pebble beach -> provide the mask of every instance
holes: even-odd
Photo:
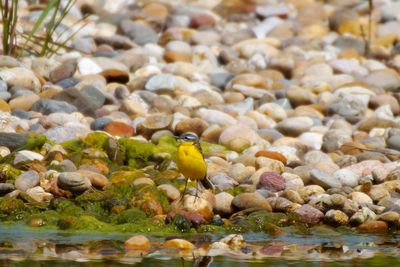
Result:
[[[238,261],[300,260],[329,262],[365,259],[364,264],[399,264],[400,186],[400,2],[392,0],[363,1],[359,0],[240,0],[102,1],[78,0],[63,21],[63,31],[80,29],[56,55],[41,57],[25,54],[19,57],[0,55],[0,235],[0,258],[13,262],[22,260],[113,261],[130,265],[151,259],[180,259],[194,266],[217,266],[225,261],[232,266]],[[188,181],[188,191],[184,194],[185,179],[176,166],[177,142],[173,136],[192,131],[199,136],[207,165],[207,175],[213,190],[201,186],[197,192],[195,181]],[[32,5],[27,1],[19,1],[20,27],[29,29],[45,4]],[[72,236],[69,244],[55,237],[60,233]]]

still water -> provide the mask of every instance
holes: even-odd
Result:
[[[234,266],[246,267],[267,266],[378,266],[400,266],[400,236],[395,233],[382,235],[360,234],[348,229],[339,229],[315,228],[308,234],[295,234],[273,237],[260,233],[243,234],[250,248],[247,252],[238,254],[220,255],[213,257],[182,257],[178,255],[169,254],[161,250],[156,250],[145,256],[126,254],[122,243],[133,234],[103,234],[82,232],[77,234],[46,229],[45,231],[21,225],[0,225],[0,266],[64,266],[68,267],[81,266],[149,266],[153,267],[164,266],[189,266],[204,267],[219,266],[223,267]],[[162,242],[166,237],[148,235],[152,242]],[[267,248],[265,255],[255,254],[253,248]],[[216,241],[222,236],[206,234],[206,240]],[[270,248],[278,248],[283,248],[277,253],[271,253]],[[200,237],[186,236],[181,237],[193,240]],[[205,241],[204,234],[201,238]]]

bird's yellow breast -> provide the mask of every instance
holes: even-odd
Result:
[[[177,156],[177,165],[179,170],[187,179],[196,180],[201,180],[206,177],[207,167],[201,152],[195,144],[188,142],[184,142],[186,143],[181,143],[178,149]]]

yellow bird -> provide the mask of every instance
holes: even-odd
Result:
[[[209,182],[207,178],[207,165],[205,161],[198,137],[195,133],[188,132],[176,137],[177,140],[180,141],[177,154],[177,164],[179,171],[183,174],[186,179],[185,189],[184,190],[183,195],[185,194],[187,185],[189,179],[196,181],[196,189],[197,189],[199,181],[205,181]],[[197,190],[196,195],[197,197]]]

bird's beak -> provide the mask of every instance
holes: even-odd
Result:
[[[180,140],[180,136],[175,136],[174,134],[174,138],[177,140]]]

